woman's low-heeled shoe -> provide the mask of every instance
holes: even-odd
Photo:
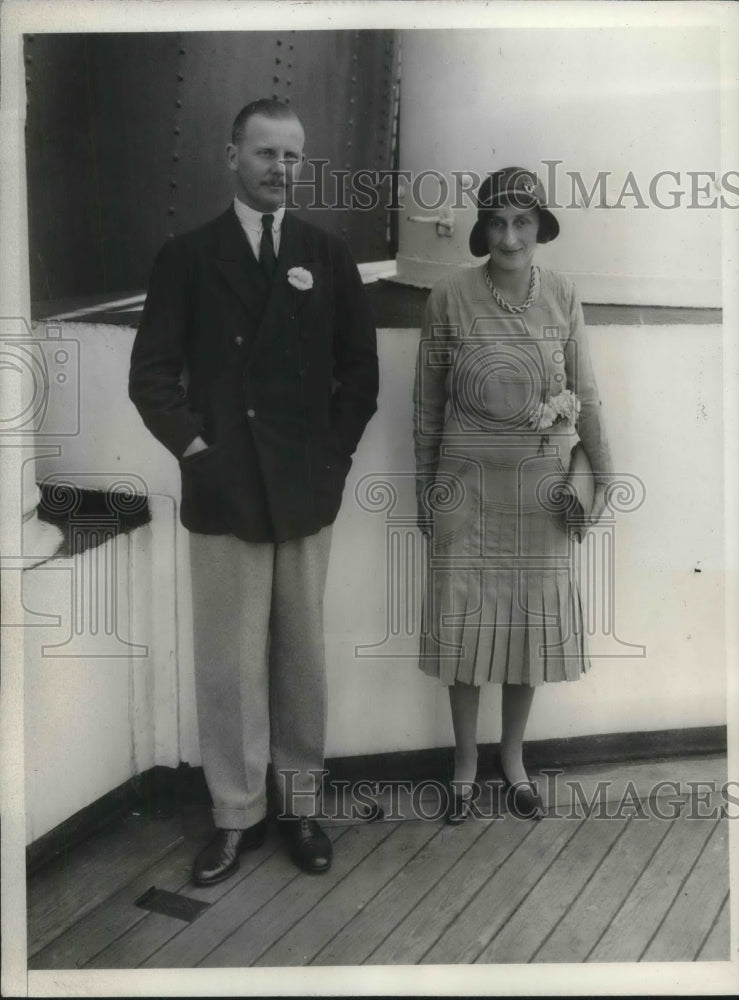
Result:
[[[472,794],[463,795],[458,793],[452,789],[449,789],[449,802],[445,817],[447,825],[458,825],[464,822],[472,815],[472,804],[473,798]]]
[[[525,784],[521,782],[514,784],[509,781],[502,766],[502,762],[499,757],[497,763],[498,770],[502,779],[506,806],[509,813],[517,818],[524,819],[538,820],[542,819],[545,813],[545,808],[542,800],[532,784]]]

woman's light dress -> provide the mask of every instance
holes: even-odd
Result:
[[[573,571],[573,540],[556,494],[569,468],[570,450],[581,439],[598,482],[605,482],[612,468],[588,348],[581,307],[571,281],[541,267],[533,303],[517,316],[497,306],[485,281],[485,266],[457,270],[433,287],[427,305],[416,370],[414,427],[420,514],[433,517],[420,667],[446,684],[500,682],[536,685],[549,681],[576,680],[589,666],[583,626],[583,602]],[[528,420],[539,403],[569,387],[582,403],[577,429],[561,421],[545,431],[535,431]]]

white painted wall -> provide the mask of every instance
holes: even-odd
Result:
[[[176,628],[174,503],[170,498],[151,497],[152,522],[128,535],[120,534],[101,546],[71,558],[57,558],[23,573],[22,596],[25,613],[24,666],[26,813],[26,843],[31,842],[118,785],[156,764],[178,765],[178,681]],[[83,619],[75,626],[74,605],[83,608]]]
[[[130,716],[131,663],[125,659],[94,657],[59,658],[59,650],[43,648],[60,645],[70,635],[71,621],[73,560],[59,559],[44,567],[26,571],[23,581],[23,600],[26,609],[24,691],[25,710],[26,832],[28,843],[127,779],[132,774],[133,738]],[[127,540],[122,536],[104,547],[104,557],[115,550],[119,558],[126,558]],[[59,623],[41,624],[34,616],[44,614],[59,615]],[[127,587],[120,592],[123,620],[128,619]]]
[[[537,693],[528,733],[529,739],[723,724],[725,720],[725,670],[723,632],[722,420],[721,329],[713,326],[591,327],[590,338],[618,471],[638,476],[646,486],[645,503],[617,521],[616,630],[623,641],[646,645],[646,657],[596,660],[592,672],[578,684],[549,685]],[[153,646],[148,659],[119,663],[83,659],[51,662],[37,653],[45,629],[28,629],[26,710],[29,840],[151,763],[199,762],[193,692],[186,532],[176,527],[173,502],[157,498],[153,525],[116,542],[122,558],[138,552],[127,586],[138,610],[124,613],[128,639]],[[365,477],[393,483],[398,493],[394,524],[401,534],[415,539],[411,426],[411,389],[418,330],[382,330],[379,334],[381,389],[379,408],[359,448],[335,530],[326,599],[326,627],[330,709],[327,754],[346,755],[451,745],[452,736],[445,690],[416,669],[417,625],[391,638],[379,657],[358,655],[356,647],[380,643],[387,636],[388,521],[357,500],[357,487]],[[126,376],[133,332],[125,327],[65,325],[64,336],[80,341],[81,433],[65,440],[59,456],[39,459],[39,477],[64,472],[88,485],[109,486],[112,478],[140,475],[154,494],[179,495],[177,463],[149,436],[126,395]],[[68,617],[69,584],[52,564],[26,573],[27,608]],[[498,739],[497,689],[485,691],[479,740]],[[59,425],[64,393],[53,387],[45,429]],[[417,588],[409,603],[417,608],[421,593]]]
[[[580,171],[589,191],[601,170],[611,172],[606,188],[609,203],[617,203],[630,170],[649,208],[635,208],[635,198],[624,197],[621,208],[563,208],[557,212],[563,230],[557,241],[541,250],[540,261],[572,275],[584,301],[693,306],[721,306],[720,218],[717,209],[686,207],[691,200],[690,171],[712,171],[720,177],[719,31],[709,28],[567,28],[460,31],[418,30],[402,32],[401,170],[439,170],[451,183],[452,171],[474,171],[480,176],[505,166],[520,165],[537,170],[560,204],[572,205],[570,171]],[[399,277],[418,284],[432,284],[446,268],[472,261],[466,241],[476,216],[473,208],[457,210],[453,238],[438,237],[434,226],[408,222],[408,215],[435,215],[414,203],[409,185],[400,217]],[[649,197],[650,179],[663,170],[678,171],[681,182],[666,176],[654,190],[662,204],[672,205],[671,189],[684,191],[681,208],[659,209]],[[429,179],[422,190],[422,200],[431,205],[440,188]],[[545,160],[559,160],[556,185],[549,184]],[[703,206],[717,195],[714,190],[693,200]],[[731,205],[739,204],[739,195],[725,192]]]

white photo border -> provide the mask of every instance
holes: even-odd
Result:
[[[587,965],[338,967],[334,968],[77,971],[26,971],[25,856],[23,793],[23,637],[5,634],[3,645],[0,749],[2,753],[2,854],[3,994],[16,996],[391,995],[539,995],[641,994],[722,995],[739,992],[739,873],[737,869],[737,824],[731,824],[731,962]],[[536,2],[362,2],[230,2],[190,0],[6,0],[0,9],[4,111],[12,114],[11,100],[25,101],[22,85],[7,87],[8,73],[23,73],[22,37],[25,32],[136,32],[174,30],[249,30],[300,29],[537,27],[684,26],[718,27],[721,34],[722,108],[722,172],[739,166],[739,7],[731,3],[701,2]],[[729,777],[739,775],[739,663],[739,468],[737,442],[739,419],[739,213],[722,213],[724,331],[726,542]],[[24,236],[2,225],[2,253],[28,254]],[[18,170],[19,149],[3,141],[2,172]],[[2,541],[17,550],[19,525],[4,523]],[[13,596],[3,590],[4,614],[13,615]],[[4,303],[12,292],[5,283],[0,290]],[[4,495],[6,511],[18,499]]]

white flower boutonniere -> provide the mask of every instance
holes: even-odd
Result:
[[[550,396],[536,407],[529,418],[529,423],[534,430],[540,431],[551,427],[557,420],[561,419],[568,422],[574,426],[577,421],[581,405],[577,395],[570,390],[566,389],[553,396]]]
[[[313,276],[310,271],[302,267],[293,267],[288,270],[287,274],[288,282],[294,287],[300,291],[305,291],[313,288]]]

